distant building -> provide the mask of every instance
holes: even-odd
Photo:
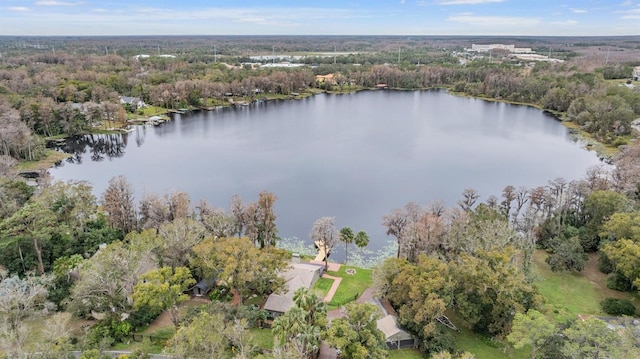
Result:
[[[319,83],[327,83],[332,85],[336,85],[335,76],[332,72],[331,74],[323,75],[316,75],[316,82]]]
[[[131,108],[131,109],[135,110],[149,106],[143,102],[140,98],[136,97],[120,96],[120,103],[123,105],[128,104]]]
[[[522,54],[529,53],[533,52],[531,48],[516,48],[515,45],[495,44],[472,44],[471,49],[466,49],[469,51],[481,53],[489,52],[493,50],[502,50],[507,51],[510,53]]]

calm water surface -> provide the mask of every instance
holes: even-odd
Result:
[[[177,190],[188,192],[194,205],[202,198],[216,206],[227,208],[230,197],[238,193],[247,201],[254,201],[261,190],[273,191],[277,195],[276,209],[280,236],[306,239],[314,221],[321,216],[335,216],[337,225],[367,230],[372,239],[371,247],[377,250],[385,241],[385,231],[381,224],[382,216],[412,200],[421,204],[439,198],[454,206],[464,188],[475,188],[485,201],[491,194],[499,196],[506,185],[534,187],[547,184],[548,180],[560,177],[570,180],[581,178],[588,167],[599,163],[597,156],[569,138],[567,129],[552,117],[533,108],[452,96],[443,91],[421,91],[411,92],[373,91],[347,95],[320,95],[297,101],[261,103],[241,108],[176,115],[173,121],[157,126],[140,126],[127,135],[90,136],[70,145],[78,152],[74,157],[51,171],[55,179],[92,181],[96,195],[102,193],[111,177],[124,174],[133,185],[138,199],[146,192],[162,193]]]

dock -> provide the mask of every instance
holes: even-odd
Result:
[[[325,253],[323,242],[319,240],[314,241],[314,243],[318,251],[318,253],[314,260],[314,261],[319,262],[324,262],[330,253],[330,249]]]

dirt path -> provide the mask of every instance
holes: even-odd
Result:
[[[614,290],[610,289],[606,286],[607,279],[607,275],[599,271],[598,266],[598,255],[595,253],[589,253],[588,255],[589,257],[581,274],[585,276],[589,280],[591,284],[599,290],[605,297],[609,297],[623,299],[630,299],[629,293]],[[635,302],[636,306],[638,303],[636,300]]]
[[[148,328],[143,331],[142,334],[150,334],[161,328],[172,327],[173,325],[171,318],[168,311],[164,311],[150,324]],[[208,299],[200,297],[196,297],[188,300],[181,304],[182,308],[198,306],[204,304],[212,302]]]
[[[331,287],[325,296],[323,300],[325,303],[329,303],[332,299],[336,292],[342,280],[342,278],[333,276],[331,276],[326,273],[322,275],[322,278],[331,279],[335,280],[334,281]]]

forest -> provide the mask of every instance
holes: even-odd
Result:
[[[590,168],[580,180],[551,179],[535,188],[508,186],[500,193],[482,200],[473,188],[465,189],[455,207],[438,202],[422,204],[418,198],[380,218],[395,246],[395,253],[371,270],[357,268],[358,273],[370,273],[371,290],[397,313],[397,322],[414,337],[416,357],[449,358],[487,357],[461,346],[458,334],[441,322],[449,317],[460,327],[511,358],[617,358],[640,357],[640,328],[635,320],[640,279],[640,144],[636,141],[640,104],[639,83],[630,79],[634,67],[640,65],[640,38],[490,38],[492,42],[516,43],[564,60],[531,64],[498,52],[490,58],[465,53],[464,48],[487,39],[451,37],[282,37],[4,38],[0,38],[0,316],[0,358],[66,358],[75,353],[83,358],[102,358],[109,349],[130,348],[139,334],[141,343],[122,357],[142,358],[161,351],[173,358],[314,358],[325,341],[345,358],[394,358],[376,324],[376,307],[350,299],[343,303],[325,302],[316,290],[299,290],[293,295],[294,306],[279,317],[271,317],[259,307],[270,294],[281,292],[284,284],[279,274],[287,268],[293,252],[284,248],[276,224],[276,194],[265,190],[252,202],[234,195],[225,209],[190,197],[184,192],[134,194],[128,179],[115,175],[104,192],[96,197],[90,183],[54,181],[42,172],[35,187],[20,175],[26,165],[51,157],[47,142],[82,134],[115,131],[150,113],[234,105],[259,100],[292,100],[321,91],[341,93],[376,88],[380,83],[393,90],[445,88],[456,94],[529,105],[552,112],[572,130],[600,147],[613,166]],[[595,260],[611,296],[596,304],[598,316],[578,317],[557,308],[540,282],[540,268],[577,277]],[[310,238],[332,248],[367,247],[368,234],[335,227],[332,217],[322,217],[310,229]],[[272,54],[278,52],[302,57],[302,67],[263,67],[250,56]],[[215,278],[206,300],[198,303],[188,294],[196,284]],[[142,334],[162,315],[169,319],[167,333]],[[124,97],[136,98],[147,107],[120,101]],[[341,308],[343,317],[330,319],[331,311]],[[287,61],[268,58],[263,64]],[[315,77],[330,74],[332,82]]]

